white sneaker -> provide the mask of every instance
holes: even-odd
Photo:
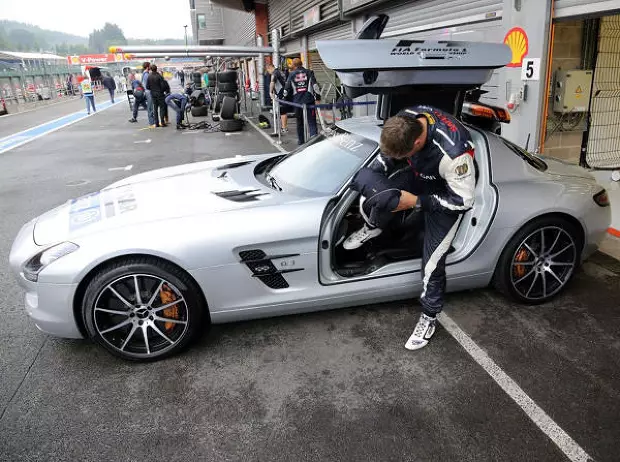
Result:
[[[423,314],[422,313],[412,334],[409,338],[404,347],[409,350],[416,350],[422,348],[427,345],[434,333],[436,328],[436,319]]]
[[[360,247],[369,240],[378,236],[382,233],[382,229],[378,228],[370,228],[367,224],[363,224],[365,225],[359,230],[353,233],[347,238],[343,244],[344,249],[349,250],[356,249]]]

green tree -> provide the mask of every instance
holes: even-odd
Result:
[[[115,24],[106,23],[102,29],[95,29],[89,36],[89,48],[93,51],[99,53],[107,53],[110,45],[124,45],[128,43],[121,28]]]
[[[12,29],[9,34],[9,39],[19,51],[29,51],[36,50],[37,40],[35,34],[24,29]]]
[[[3,26],[0,25],[0,50],[9,51],[13,48],[13,46],[9,39],[7,34]]]

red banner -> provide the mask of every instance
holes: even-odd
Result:
[[[68,61],[70,65],[90,65],[97,64],[112,63],[116,61],[115,54],[111,53],[106,54],[98,54],[86,55],[72,56],[68,56]]]

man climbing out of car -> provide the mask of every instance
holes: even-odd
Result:
[[[365,199],[360,208],[367,224],[347,238],[343,245],[348,250],[360,247],[368,240],[378,236],[394,217],[394,213],[416,207],[419,201],[424,213],[424,224],[425,228],[422,263],[423,290],[420,299],[423,311],[416,326],[405,347],[412,350],[425,347],[435,331],[437,314],[442,311],[446,280],[445,260],[463,213],[472,207],[474,199],[475,181],[474,145],[467,129],[451,115],[430,106],[414,106],[399,113],[385,122],[380,139],[380,155],[369,168],[361,169],[353,180],[352,188],[360,192]],[[403,160],[407,162],[410,174],[403,177],[401,168]]]

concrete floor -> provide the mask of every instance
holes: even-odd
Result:
[[[154,364],[133,364],[117,360],[87,341],[58,340],[39,333],[24,315],[20,290],[4,264],[0,266],[0,438],[0,461],[148,460],[279,461],[559,461],[568,459],[442,326],[428,348],[412,354],[403,348],[418,309],[416,302],[385,304],[212,327],[185,354]],[[620,271],[599,260],[584,264],[567,291],[547,306],[526,307],[514,304],[490,289],[449,295],[446,312],[535,402],[595,460],[615,462],[620,446],[620,327]],[[172,128],[145,130],[144,112],[139,125],[128,124],[128,107],[122,104],[0,156],[0,261],[6,262],[13,237],[24,222],[65,200],[100,188],[127,175],[166,166],[240,154],[275,151],[273,145],[250,129],[236,135],[177,132]],[[35,124],[25,114],[12,117],[25,127]],[[130,173],[108,169],[132,164]]]

